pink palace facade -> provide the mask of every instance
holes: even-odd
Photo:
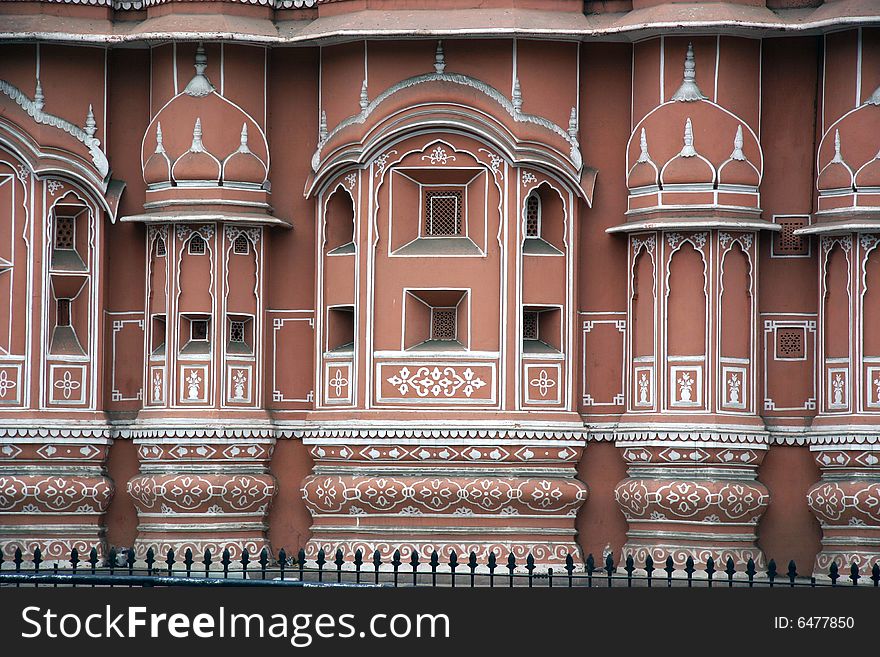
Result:
[[[541,568],[594,555],[733,561],[795,560],[825,572],[831,563],[873,565],[880,553],[880,8],[871,0],[738,0],[673,4],[655,0],[437,0],[238,0],[49,0],[4,2],[0,8],[0,549],[65,560],[71,549],[133,547],[139,560],[146,552],[263,549],[394,552],[533,555]]]

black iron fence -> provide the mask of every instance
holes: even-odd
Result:
[[[45,559],[38,548],[26,559],[18,549],[12,559],[0,557],[0,586],[109,586],[134,587],[181,586],[316,586],[473,587],[726,587],[869,587],[880,588],[880,563],[863,570],[855,563],[843,571],[833,562],[825,576],[801,575],[794,560],[782,572],[773,559],[761,571],[751,559],[739,570],[731,558],[722,564],[710,558],[699,565],[690,557],[682,568],[676,568],[671,556],[659,564],[650,557],[638,565],[631,556],[617,564],[609,553],[598,563],[591,553],[582,564],[571,555],[558,567],[539,568],[531,554],[519,561],[512,553],[501,559],[491,552],[482,563],[474,552],[460,558],[454,551],[442,560],[436,551],[426,561],[414,552],[405,560],[398,549],[389,560],[377,552],[366,556],[359,550],[347,560],[341,551],[329,556],[320,550],[315,559],[307,559],[303,549],[294,558],[283,549],[275,556],[265,549],[256,556],[245,552],[234,561],[227,549],[218,556],[207,550],[198,559],[188,548],[181,557],[172,550],[160,557],[151,548],[142,561],[137,561],[133,550],[110,550],[103,560],[93,548],[87,556],[74,549],[67,560]]]

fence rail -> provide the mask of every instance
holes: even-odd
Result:
[[[29,559],[17,549],[12,559],[0,559],[0,586],[105,586],[134,587],[207,586],[233,587],[246,586],[347,586],[428,587],[541,587],[545,588],[602,587],[740,587],[759,588],[880,587],[880,563],[863,572],[856,563],[852,563],[847,573],[842,573],[836,563],[832,563],[826,576],[802,576],[793,560],[782,573],[773,559],[769,561],[766,570],[759,571],[752,559],[739,571],[730,557],[724,564],[717,564],[711,557],[699,566],[689,557],[683,568],[676,568],[670,556],[660,565],[649,556],[643,564],[636,564],[631,556],[618,565],[609,553],[598,565],[591,553],[581,566],[571,554],[560,568],[538,569],[531,553],[521,562],[512,554],[501,560],[493,553],[482,563],[472,551],[462,562],[453,550],[443,561],[435,551],[428,560],[421,560],[416,551],[405,561],[397,549],[390,560],[383,560],[378,550],[366,559],[359,549],[348,561],[339,550],[330,561],[322,549],[314,560],[307,560],[303,549],[293,558],[282,549],[276,556],[264,549],[254,559],[246,550],[238,560],[233,560],[227,548],[218,559],[207,549],[198,561],[190,549],[185,550],[182,560],[171,550],[160,560],[151,548],[143,561],[137,562],[133,550],[110,550],[103,561],[94,547],[85,558],[73,549],[64,567],[58,559],[45,560],[38,548]]]

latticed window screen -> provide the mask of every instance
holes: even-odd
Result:
[[[538,318],[538,311],[523,311],[523,339],[530,340],[535,340],[539,339]]]
[[[198,341],[207,341],[208,337],[208,320],[192,320],[190,325],[191,331],[190,339]]]
[[[74,217],[64,216],[57,216],[55,223],[55,249],[74,249]]]
[[[540,199],[536,193],[531,193],[526,201],[526,224],[525,231],[526,237],[540,237],[540,214],[541,208],[540,203]]]
[[[809,237],[794,235],[794,231],[807,226],[807,217],[783,217],[776,220],[777,224],[781,226],[781,230],[775,234],[773,242],[773,255],[778,256],[804,256],[809,255]]]
[[[237,343],[245,343],[245,322],[243,321],[232,320],[230,323],[230,341]]]
[[[458,190],[437,190],[425,192],[425,203],[424,234],[428,236],[455,236],[461,234],[462,216],[462,192]]]
[[[157,257],[166,257],[166,243],[164,237],[158,236],[156,243],[156,253]]]
[[[247,255],[249,252],[249,241],[247,237],[244,233],[239,233],[235,239],[233,245],[233,250],[236,255]]]
[[[71,324],[70,308],[71,300],[66,298],[57,299],[56,312],[56,326],[70,326]]]
[[[433,308],[431,316],[431,339],[449,341],[457,339],[456,320],[456,308]]]
[[[193,236],[189,242],[188,251],[189,255],[204,255],[206,251],[206,244],[204,239],[198,235]]]
[[[803,328],[789,327],[791,328],[778,328],[776,331],[776,359],[799,359],[805,357],[805,332]]]

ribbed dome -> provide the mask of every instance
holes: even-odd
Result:
[[[698,153],[694,146],[693,126],[689,117],[685,124],[683,146],[680,152],[666,163],[661,171],[661,185],[679,184],[698,185],[714,185],[715,179],[715,170],[709,161]]]
[[[164,148],[161,123],[157,123],[156,134],[156,147],[154,152],[149,158],[143,168],[143,176],[146,183],[150,185],[165,183],[170,183],[171,179],[171,163]]]
[[[201,120],[197,117],[193,131],[191,147],[176,160],[172,168],[172,175],[176,184],[184,184],[188,182],[201,182],[206,181],[219,184],[221,172],[221,166],[219,160],[205,150],[202,140],[202,133]]]
[[[866,163],[856,172],[855,179],[855,186],[857,189],[876,188],[880,188],[880,152],[874,158]]]
[[[730,156],[718,169],[718,179],[719,185],[741,185],[753,187],[758,187],[760,180],[760,176],[755,166],[749,162],[743,152],[743,132],[741,124],[737,129],[734,141],[734,146]]]
[[[195,74],[182,91],[164,105],[148,128],[142,152],[142,161],[144,178],[149,187],[158,188],[169,181],[179,187],[201,187],[234,182],[239,190],[246,189],[261,190],[268,174],[268,146],[263,132],[253,118],[237,105],[219,94],[206,75],[207,59],[203,46],[198,46],[195,57]]]
[[[248,143],[248,133],[247,124],[243,123],[241,131],[241,139],[239,148],[225,159],[223,166],[223,180],[224,184],[231,182],[261,186],[267,175],[266,165],[250,149]]]
[[[627,186],[631,189],[650,186],[654,186],[659,184],[659,175],[658,168],[652,160],[648,152],[647,138],[645,129],[642,128],[640,136],[640,154],[638,159],[629,172],[627,178]]]
[[[841,142],[839,130],[835,132],[834,150],[834,154],[831,160],[821,170],[818,177],[818,189],[822,190],[843,189],[850,189],[853,185],[853,174],[852,170],[844,161],[841,154]]]

